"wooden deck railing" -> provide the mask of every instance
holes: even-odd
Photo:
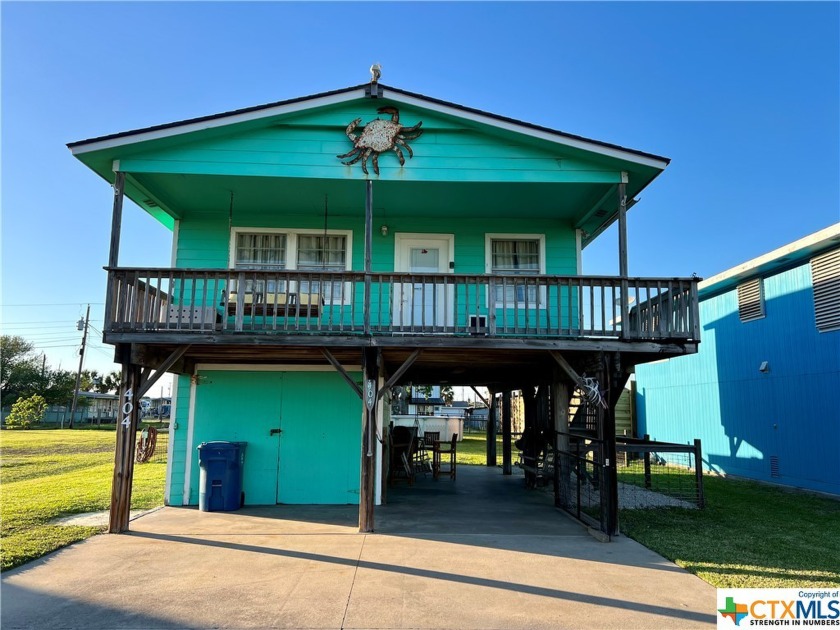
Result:
[[[107,332],[176,331],[186,333],[240,333],[395,336],[400,335],[449,335],[534,338],[602,338],[644,340],[699,340],[697,279],[622,278],[599,276],[554,276],[382,273],[369,274],[369,295],[365,294],[366,275],[362,272],[338,272],[109,268],[109,289],[105,324]],[[621,313],[627,313],[625,327]]]

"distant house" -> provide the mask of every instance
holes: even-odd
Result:
[[[710,278],[699,285],[700,313],[704,341],[697,354],[636,366],[638,431],[659,440],[684,443],[698,437],[702,439],[707,468],[719,472],[836,494],[840,492],[840,407],[835,396],[840,385],[840,223]]]

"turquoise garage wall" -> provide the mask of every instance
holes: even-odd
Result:
[[[247,369],[240,371],[200,370],[196,379],[192,436],[189,441],[190,377],[180,377],[178,383],[178,404],[174,441],[169,503],[197,505],[199,493],[199,466],[197,446],[203,442],[218,440],[247,442],[243,480],[246,505],[263,505],[279,503],[304,504],[357,504],[359,495],[361,436],[361,401],[337,373],[330,371],[251,371]],[[184,496],[185,473],[188,466],[190,471],[188,494]],[[282,433],[271,435],[271,430],[280,428]]]

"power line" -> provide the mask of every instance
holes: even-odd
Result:
[[[44,306],[84,306],[87,302],[74,302],[70,303],[32,303],[10,304],[5,303],[1,306],[6,307],[21,307]],[[104,305],[104,303],[95,303],[91,302],[90,305]]]
[[[20,322],[3,322],[3,328],[25,328],[29,327],[52,328],[56,328],[70,326],[66,320],[47,320],[49,321],[37,322],[30,321]]]
[[[28,333],[24,335],[18,335],[27,339],[41,339],[55,337],[70,337],[77,338],[72,332],[62,331],[54,331],[50,332],[38,332]]]

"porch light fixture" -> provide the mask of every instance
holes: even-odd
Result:
[[[388,226],[383,224],[380,229],[381,235],[385,238],[388,234],[389,229]]]
[[[760,365],[759,370],[761,373],[768,373],[770,372],[770,368],[769,363],[768,361],[762,361]]]

